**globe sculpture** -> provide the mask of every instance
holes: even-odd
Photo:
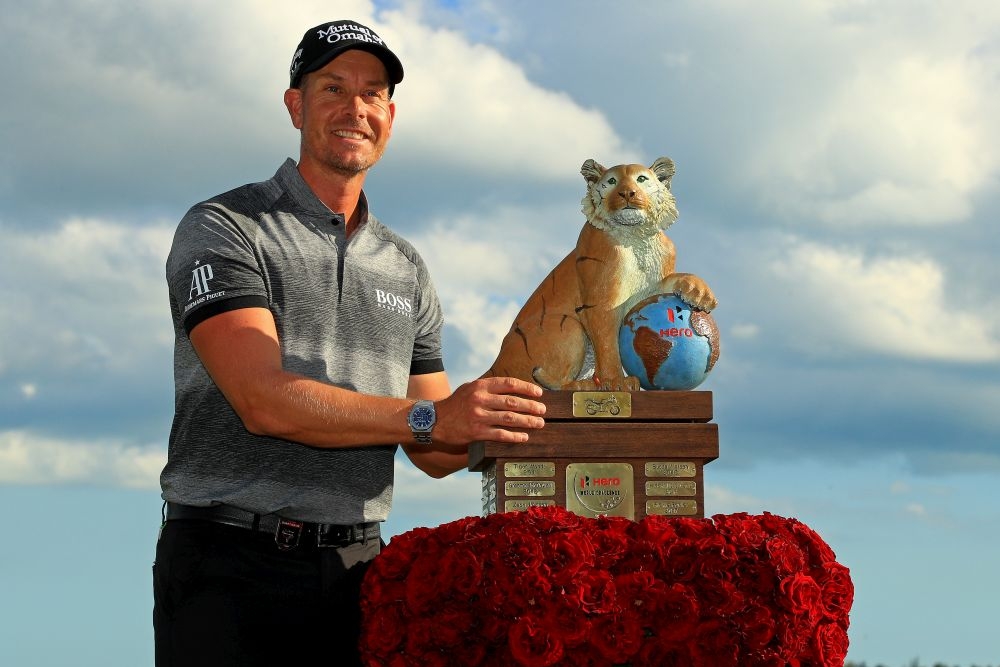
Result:
[[[691,390],[704,381],[719,357],[719,332],[713,317],[708,313],[691,307],[674,294],[657,294],[640,301],[625,316],[619,331],[619,345],[623,368],[627,374],[638,377],[642,388],[649,390]]]

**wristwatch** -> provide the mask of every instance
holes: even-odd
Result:
[[[432,443],[432,430],[436,420],[436,413],[434,403],[428,400],[419,400],[414,403],[409,412],[407,418],[414,438],[418,444],[428,445]]]

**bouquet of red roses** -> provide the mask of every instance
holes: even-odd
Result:
[[[531,667],[664,666],[843,666],[854,587],[847,568],[837,562],[833,550],[811,529],[797,520],[771,515],[732,514],[700,519],[649,516],[638,522],[613,517],[583,518],[555,506],[458,520],[433,529],[419,528],[394,538],[369,569],[362,589],[362,656],[369,667],[518,666]]]

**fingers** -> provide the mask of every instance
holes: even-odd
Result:
[[[491,393],[500,394],[514,394],[531,397],[541,397],[543,392],[542,388],[535,384],[517,378],[507,377],[493,377],[480,380],[487,388]]]
[[[439,419],[435,434],[440,427],[442,439],[458,444],[484,440],[503,442],[523,442],[529,439],[527,431],[544,428],[545,404],[534,399],[542,397],[542,389],[536,385],[519,379],[506,377],[494,377],[472,381],[461,386],[448,398],[440,402],[438,407]]]

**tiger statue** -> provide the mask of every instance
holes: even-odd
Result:
[[[524,304],[503,340],[496,360],[482,377],[507,376],[523,379],[553,390],[586,390],[639,391],[639,379],[623,372],[617,336],[623,317],[635,303],[653,294],[673,293],[694,308],[710,312],[718,303],[707,283],[692,273],[675,273],[675,246],[664,232],[678,217],[675,199],[669,188],[676,167],[671,159],[661,156],[649,168],[635,163],[606,168],[592,159],[585,160],[580,171],[588,187],[581,204],[586,221],[574,248],[546,277]]]

